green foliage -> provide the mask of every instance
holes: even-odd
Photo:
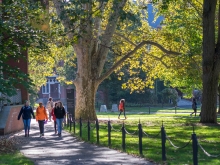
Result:
[[[165,88],[165,89],[160,92],[160,93],[162,97],[163,102],[166,103],[167,103],[171,100],[174,106],[178,105],[177,104],[178,98],[178,94],[176,90],[171,88]]]
[[[10,1],[4,1],[0,4],[2,9],[1,14],[2,18],[0,22],[1,26],[0,25],[1,41],[2,41],[0,45],[1,52],[0,61],[0,77],[0,93],[6,95],[11,96],[15,93],[15,89],[19,84],[23,86],[28,89],[31,94],[33,91],[33,83],[29,76],[21,71],[20,69],[15,66],[9,66],[8,63],[9,61],[20,62],[17,60],[28,60],[24,57],[23,52],[32,47],[37,47],[42,49],[40,50],[45,50],[46,47],[44,43],[46,42],[45,32],[34,29],[31,25],[30,18],[36,14],[41,12],[35,4],[25,0],[21,1],[16,1],[16,3],[12,0]]]

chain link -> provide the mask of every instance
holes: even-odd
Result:
[[[180,147],[177,146],[173,144],[173,143],[166,134],[166,138],[174,148],[178,149],[182,149],[189,145],[192,139],[189,140],[184,146]]]
[[[118,130],[116,129],[111,125],[110,125],[112,130],[114,130],[116,132],[121,132],[122,129]]]
[[[133,135],[137,133],[138,129],[132,133],[130,133],[125,129],[126,134],[131,135]]]
[[[198,145],[202,150],[208,157],[215,157],[216,158],[220,156],[220,154],[218,155],[212,155],[210,154],[206,151],[205,150],[200,144],[198,141]]]
[[[148,134],[142,130],[143,134],[150,138],[156,138],[161,132],[162,131],[157,132],[159,133],[154,136],[152,136]]]

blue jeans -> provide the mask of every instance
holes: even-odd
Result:
[[[30,127],[31,119],[23,119],[24,127],[25,133],[26,135],[28,131],[29,133]]]
[[[56,119],[57,126],[58,134],[61,134],[62,130],[62,126],[63,118],[60,119],[56,118]]]

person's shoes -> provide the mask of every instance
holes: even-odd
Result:
[[[55,131],[55,134],[57,134],[57,131]]]
[[[42,134],[40,134],[40,137],[42,137]]]
[[[42,133],[42,136],[44,136],[44,133]]]
[[[25,134],[25,137],[27,137],[27,134]]]
[[[127,119],[127,117],[124,118]]]
[[[119,119],[120,119],[119,115],[118,118]]]

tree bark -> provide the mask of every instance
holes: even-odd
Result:
[[[216,52],[215,37],[215,15],[217,0],[211,0],[213,1],[205,0],[204,0],[203,9],[203,65],[202,63],[203,71],[203,84],[202,105],[201,117],[200,122],[203,123],[216,123],[217,121],[216,109],[217,107],[217,91],[219,75],[219,63],[216,57],[218,52]]]

